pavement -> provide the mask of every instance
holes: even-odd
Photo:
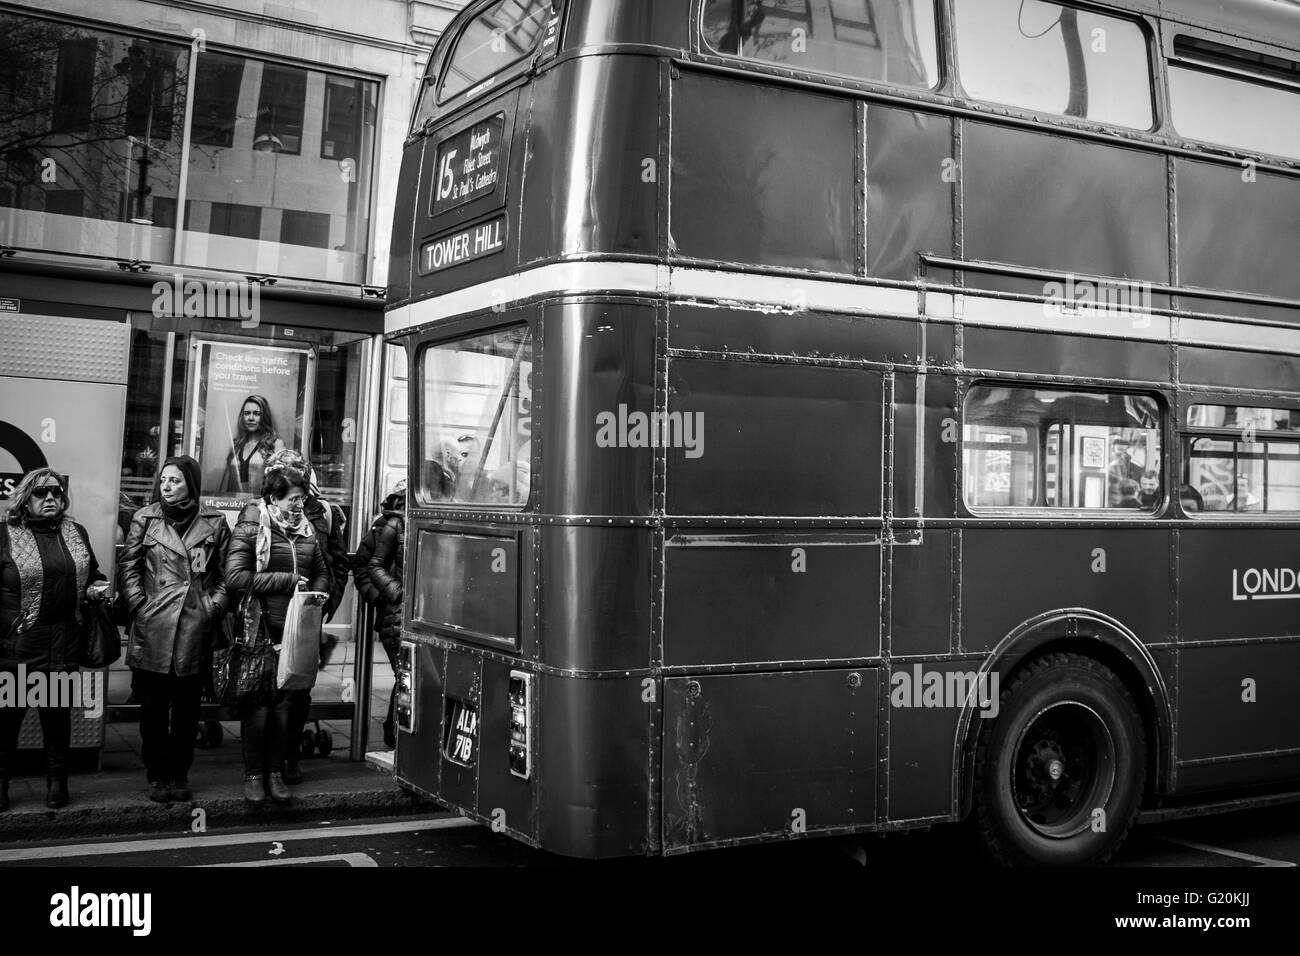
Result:
[[[290,788],[294,799],[285,806],[250,807],[243,801],[243,773],[239,721],[221,722],[222,740],[218,746],[197,749],[189,780],[193,800],[160,804],[150,801],[137,722],[106,723],[96,768],[93,750],[72,752],[86,767],[78,771],[76,763],[69,778],[70,803],[56,811],[45,807],[46,786],[39,750],[19,752],[22,759],[10,786],[11,810],[0,814],[0,843],[188,832],[200,823],[206,827],[284,826],[305,823],[428,813],[442,808],[397,787],[391,775],[393,753],[383,745],[380,721],[372,716],[367,734],[368,759],[363,762],[349,760],[352,726],[349,720],[320,720],[320,728],[330,734],[334,747],[327,757],[317,754],[300,762],[304,783]],[[350,671],[350,652],[322,673],[312,700],[339,700],[341,677]],[[382,653],[375,666],[370,705],[373,716],[384,714],[393,679]],[[120,664],[109,677],[109,704],[124,704],[129,693],[129,672],[117,673]]]

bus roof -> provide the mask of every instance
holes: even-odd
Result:
[[[1292,0],[1157,0],[1158,13],[1162,18],[1291,49],[1300,49],[1300,4]]]

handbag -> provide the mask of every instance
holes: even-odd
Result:
[[[82,602],[81,609],[82,618],[85,626],[85,642],[79,664],[90,669],[101,669],[109,666],[121,658],[121,634],[110,612],[107,602],[87,600]]]
[[[223,646],[214,649],[212,657],[212,687],[214,702],[223,705],[233,705],[248,697],[266,696],[273,686],[276,653],[263,631],[261,601],[249,593],[242,601],[236,616],[233,638]]]

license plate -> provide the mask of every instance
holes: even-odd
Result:
[[[476,705],[453,699],[449,704],[450,717],[444,747],[444,756],[452,762],[467,767],[474,766],[477,744],[478,716]]]

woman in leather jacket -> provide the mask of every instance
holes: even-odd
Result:
[[[168,457],[156,478],[152,503],[134,513],[117,573],[118,588],[131,619],[126,663],[132,668],[134,693],[141,706],[142,753],[152,801],[189,800],[188,776],[193,760],[201,697],[215,630],[227,608],[224,563],[231,532],[221,512],[200,506],[200,465],[192,457]]]
[[[234,607],[247,596],[260,606],[261,636],[277,649],[282,641],[287,609],[295,590],[329,593],[330,579],[323,544],[303,510],[307,497],[307,479],[302,473],[288,469],[266,476],[262,499],[245,506],[231,537],[226,566],[227,586]],[[260,806],[268,795],[277,803],[287,802],[292,795],[284,783],[290,691],[275,689],[273,676],[265,693],[242,698],[239,704],[245,768],[245,801]],[[245,635],[246,642],[255,635]]]

